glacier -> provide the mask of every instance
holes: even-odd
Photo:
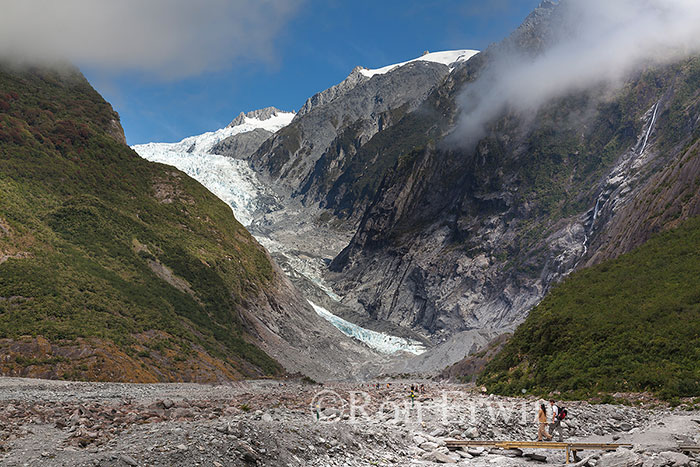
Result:
[[[212,148],[228,137],[260,128],[274,132],[289,124],[296,115],[292,112],[280,112],[265,120],[244,116],[243,123],[183,139],[174,143],[150,143],[131,146],[145,160],[174,166],[199,182],[230,206],[236,218],[246,227],[250,227],[260,213],[276,208],[277,196],[262,183],[246,161],[212,153]],[[316,312],[343,333],[362,342],[376,351],[389,354],[403,351],[415,354],[425,352],[425,347],[418,342],[366,329],[342,319],[324,308],[309,302]],[[283,255],[297,274],[302,274],[333,300],[338,302],[342,300],[322,278],[320,269],[316,263],[298,257],[281,243],[267,237],[253,234],[269,252]]]
[[[345,334],[362,342],[368,346],[382,353],[391,354],[401,351],[408,352],[417,355],[422,353],[427,349],[421,342],[407,339],[367,329],[345,320],[333,314],[326,309],[316,304],[309,300],[307,300],[319,316],[324,318]]]
[[[247,117],[242,124],[223,128],[215,131],[189,137],[175,143],[150,143],[131,146],[141,157],[153,162],[158,162],[174,166],[181,170],[207,187],[211,192],[231,206],[236,218],[245,226],[249,226],[257,209],[262,208],[260,199],[275,196],[261,184],[247,162],[211,153],[211,149],[217,144],[230,136],[251,131],[259,128],[274,132],[288,125],[296,115],[292,112],[281,112],[265,120]]]
[[[225,156],[205,153],[190,153],[165,150],[161,147],[152,146],[148,148],[140,147],[134,147],[137,153],[149,161],[162,163],[174,166],[199,182],[210,191],[229,205],[238,221],[245,226],[249,226],[253,220],[254,213],[261,208],[260,200],[264,195],[273,196],[257,181],[257,176],[245,161],[233,159]]]

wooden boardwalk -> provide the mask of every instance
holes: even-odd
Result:
[[[533,441],[486,441],[446,440],[446,446],[450,449],[456,449],[464,447],[492,447],[504,449],[540,449],[563,450],[566,452],[566,464],[570,463],[571,453],[576,460],[578,451],[590,450],[613,451],[620,447],[627,447],[632,448],[631,444],[592,443],[558,442],[545,441],[541,442]]]

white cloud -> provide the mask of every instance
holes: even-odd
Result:
[[[291,18],[303,0],[3,0],[0,17],[0,56],[26,60],[65,60],[113,71],[136,70],[162,77],[179,78],[228,67],[237,60],[271,61],[274,57],[274,42],[280,31]]]
[[[485,126],[507,110],[517,112],[533,111],[551,99],[600,84],[615,86],[636,69],[652,63],[665,63],[700,52],[700,0],[562,0],[557,11],[557,26],[554,31],[552,44],[534,58],[512,55],[496,57],[476,82],[466,85],[459,99],[462,112],[450,141],[462,144],[472,144],[484,134]]]

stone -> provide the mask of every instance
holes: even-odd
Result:
[[[579,461],[574,464],[571,464],[571,467],[587,467],[590,463],[591,459],[592,461],[593,456],[588,456],[583,459]]]
[[[122,454],[119,459],[124,463],[130,466],[134,467],[138,465],[138,462],[132,457],[126,454]]]
[[[628,450],[619,450],[614,452],[603,455],[598,462],[597,467],[636,467],[642,464],[640,457],[634,453]]]
[[[508,457],[522,457],[523,455],[523,451],[519,449],[516,448],[512,449],[504,450],[502,454]]]
[[[428,440],[418,435],[416,435],[413,437],[413,441],[415,445],[419,446],[424,443]]]
[[[432,451],[436,450],[439,446],[438,444],[430,441],[427,441],[418,446],[422,449],[428,451]]]
[[[264,422],[269,423],[273,422],[273,417],[268,413],[266,413],[262,415],[261,420]]]
[[[468,438],[473,439],[478,438],[480,435],[479,431],[477,427],[471,427],[465,431],[464,436]]]
[[[472,459],[474,456],[470,454],[466,451],[462,449],[462,450],[455,451],[463,458],[468,459]]]
[[[425,454],[422,459],[430,462],[443,463],[456,463],[456,461],[450,456],[441,452],[436,450]]]
[[[660,453],[660,456],[669,461],[672,466],[676,467],[688,465],[690,458],[686,455],[678,452],[666,451]]]

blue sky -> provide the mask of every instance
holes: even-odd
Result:
[[[373,0],[342,1],[336,0],[300,0],[296,7],[277,23],[264,52],[240,53],[227,59],[225,53],[213,72],[210,67],[181,76],[156,73],[132,67],[104,67],[87,60],[80,66],[90,81],[120,114],[129,145],[157,141],[176,141],[188,136],[220,128],[241,112],[272,105],[285,110],[298,109],[308,97],[342,80],[357,65],[374,68],[420,56],[421,52],[468,48],[481,50],[509,34],[541,0]],[[178,35],[178,30],[174,28],[166,34]],[[192,57],[180,57],[184,62]]]

